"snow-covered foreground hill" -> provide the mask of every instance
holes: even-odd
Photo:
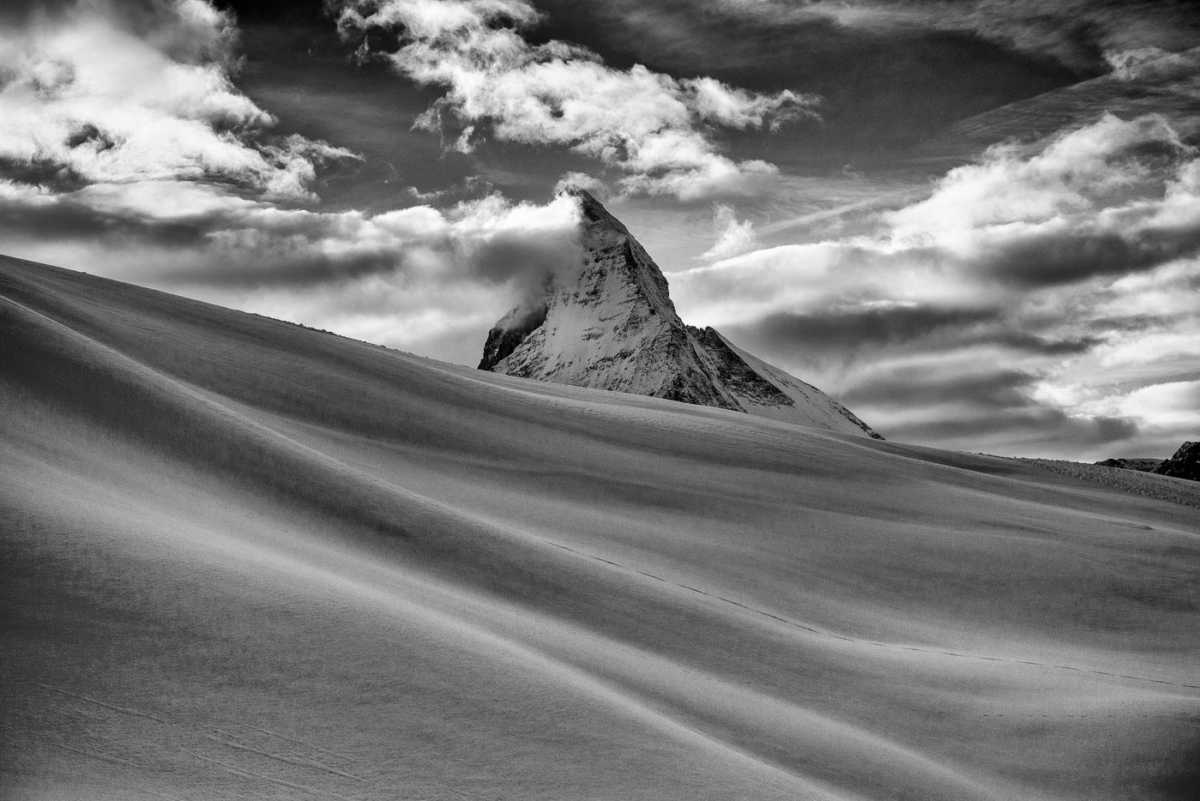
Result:
[[[1151,476],[1183,501],[1156,500],[1015,461],[940,452],[799,427],[728,411],[529,381],[449,365],[64,270],[0,259],[0,505],[3,618],[0,719],[0,797],[46,801],[279,799],[581,801],[755,800],[1192,799],[1200,783],[1200,508],[1187,482]]]

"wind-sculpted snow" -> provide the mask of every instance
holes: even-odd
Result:
[[[55,268],[0,259],[0,513],[4,604],[0,754],[0,797],[44,801],[286,799],[423,800],[913,799],[1194,799],[1200,777],[1200,518],[1196,506],[1098,485],[1030,463],[922,449],[667,400],[534,382],[437,363],[358,342]],[[1177,493],[1200,492],[1188,482],[1148,475]]]

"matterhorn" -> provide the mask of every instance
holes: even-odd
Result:
[[[852,412],[820,390],[736,347],[713,328],[688,327],[679,317],[670,298],[666,277],[634,236],[588,192],[573,189],[580,208],[582,260],[549,274],[539,291],[501,318],[488,334],[479,368],[504,374],[564,384],[652,396],[682,402],[725,409],[828,430],[882,438]]]

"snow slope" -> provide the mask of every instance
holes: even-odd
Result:
[[[583,263],[565,266],[547,279],[543,292],[504,315],[488,334],[479,369],[558,383],[646,395],[753,414],[838,431],[881,438],[856,416],[819,390],[736,349],[712,328],[701,329],[684,324],[673,307],[665,276],[629,230],[586,191],[574,190],[580,208]]]
[[[439,363],[298,327],[59,269],[0,258],[0,637],[0,797],[14,801],[222,801],[226,799],[713,800],[1195,799],[1200,782],[1200,498],[1195,483],[1138,474],[1181,494],[1179,504],[1100,486],[1032,464],[924,449],[653,398],[526,381]]]

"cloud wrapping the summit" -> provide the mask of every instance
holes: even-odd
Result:
[[[515,203],[492,193],[441,209],[421,205],[377,211],[322,209],[312,187],[321,165],[354,157],[348,150],[276,129],[277,119],[234,85],[237,33],[232,17],[204,0],[149,0],[123,3],[75,1],[6,19],[0,33],[0,235],[7,254],[76,267],[254,311],[337,327],[340,331],[399,346],[446,339],[465,322],[478,326],[528,283],[578,252],[576,204],[564,195],[544,204]]]
[[[237,21],[208,0],[19,0],[0,9],[0,238],[7,253],[133,281],[463,363],[475,363],[488,326],[546,273],[578,258],[574,205],[563,197],[536,203],[557,177],[605,196],[668,271],[675,303],[689,322],[715,325],[743,346],[837,394],[888,436],[951,447],[1096,456],[1165,453],[1200,429],[1194,390],[1200,377],[1200,181],[1196,128],[1161,98],[1193,98],[1196,51],[1180,48],[1193,32],[1163,33],[1170,13],[1149,10],[1132,25],[1128,3],[1057,4],[1040,20],[1037,3],[720,1],[693,15],[689,3],[612,2],[622,25],[582,47],[561,40],[583,35],[569,18],[556,34],[531,0],[378,0],[340,3],[343,46],[392,65],[401,77],[313,53],[295,56],[319,78],[296,85],[322,99],[359,81],[372,90],[336,106],[347,117],[396,90],[396,115],[329,121],[324,107],[263,80],[263,51],[248,53],[254,68],[241,73]],[[850,162],[813,168],[797,130],[760,138],[813,110],[813,99],[781,89],[794,73],[759,50],[802,29],[801,43],[825,37],[857,68],[846,96],[827,81],[827,133],[839,136],[876,114],[879,97],[858,118],[845,110],[881,72],[858,58],[872,42],[939,42],[1046,56],[1108,77],[1061,94],[1073,103],[1121,90],[1139,102],[1115,108],[1130,119],[1036,113],[1046,127],[1073,125],[1041,142],[995,146],[972,163],[923,180]],[[413,166],[395,139],[395,123],[412,119],[442,134],[446,148],[477,153]],[[616,69],[599,54],[634,29],[648,37],[612,59],[657,58],[660,45],[689,56]],[[336,188],[377,173],[429,187],[378,186],[370,208]],[[1091,28],[1051,30],[1073,8]],[[336,141],[331,145],[292,133],[280,120]],[[517,203],[495,192],[491,180],[529,201]],[[363,145],[363,168],[356,167],[347,144]],[[1165,116],[1138,116],[1159,103]]]
[[[533,45],[521,33],[541,19],[538,11],[525,0],[348,0],[343,6],[338,25],[348,38],[378,29],[397,32],[400,46],[385,55],[397,71],[418,83],[444,87],[446,92],[417,123],[438,132],[453,128],[453,149],[469,153],[477,138],[488,135],[503,141],[564,146],[625,173],[619,184],[624,192],[673,195],[687,201],[713,196],[745,194],[771,180],[778,168],[764,160],[735,161],[722,153],[709,128],[776,129],[792,119],[811,114],[816,99],[785,90],[767,95],[732,87],[710,77],[676,78],[635,65],[624,71],[605,65],[600,56],[582,47],[555,40]]]

